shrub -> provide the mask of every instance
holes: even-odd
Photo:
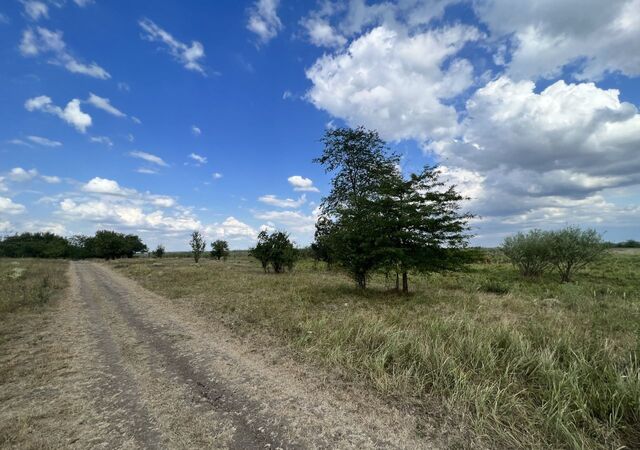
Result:
[[[270,265],[276,273],[283,273],[285,269],[292,270],[298,258],[298,254],[287,233],[280,231],[275,231],[269,235],[266,231],[262,231],[258,236],[258,241],[255,247],[249,250],[249,255],[256,258],[260,261],[264,271],[267,272]]]
[[[165,249],[163,245],[158,245],[154,251],[152,255],[158,258],[162,258],[163,257],[165,253]]]
[[[229,246],[227,241],[221,240],[217,240],[211,243],[212,250],[211,251],[211,257],[218,260],[222,259],[226,260],[229,255]]]
[[[194,231],[191,235],[190,245],[192,249],[192,252],[195,262],[198,263],[200,258],[206,247],[206,243],[202,235],[199,231]]]
[[[576,271],[581,269],[602,256],[606,248],[602,237],[593,229],[582,230],[577,227],[568,227],[561,230],[553,231],[547,233],[548,248],[548,260],[555,268],[560,276],[561,282],[569,282]]]
[[[535,229],[526,233],[518,232],[517,235],[506,237],[501,247],[502,251],[512,264],[517,267],[522,275],[528,277],[540,276],[550,265],[549,252],[549,242],[548,233],[541,230]]]

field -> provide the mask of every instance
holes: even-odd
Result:
[[[640,252],[630,251],[611,251],[604,260],[578,275],[573,283],[560,284],[552,274],[538,280],[522,280],[513,268],[496,257],[492,263],[475,265],[463,273],[411,275],[411,296],[402,296],[389,291],[395,281],[378,274],[366,292],[358,292],[343,274],[305,260],[291,274],[263,274],[258,262],[238,253],[225,262],[202,260],[198,266],[187,258],[117,260],[110,265],[148,288],[178,302],[195,306],[202,317],[210,318],[213,327],[221,321],[238,335],[257,341],[276,342],[289,348],[296,358],[342,380],[369,388],[391,403],[416,411],[424,425],[435,424],[460,436],[460,444],[472,439],[489,446],[515,447],[614,448],[640,445]]]

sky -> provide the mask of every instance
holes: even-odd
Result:
[[[321,138],[327,128],[363,125],[378,132],[401,157],[402,170],[407,174],[427,164],[439,164],[443,178],[471,198],[463,206],[477,217],[471,222],[475,245],[497,245],[508,234],[533,228],[552,229],[568,225],[597,228],[610,241],[640,238],[640,0],[477,0],[315,1],[271,0],[243,1],[5,0],[0,5],[0,235],[26,231],[49,231],[68,236],[108,229],[139,234],[150,247],[163,243],[169,250],[186,250],[190,232],[200,229],[208,240],[226,239],[235,250],[250,247],[261,229],[289,231],[299,247],[311,243],[321,198],[329,192],[331,176],[312,161],[322,152]]]

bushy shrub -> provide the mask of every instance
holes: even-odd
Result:
[[[505,239],[501,247],[502,251],[512,264],[517,267],[522,275],[528,277],[534,277],[539,276],[550,266],[549,253],[549,244],[548,233],[541,230],[536,229],[525,233],[519,232],[513,236],[510,236]]]
[[[259,260],[265,272],[267,272],[270,265],[276,273],[281,273],[286,270],[292,270],[298,258],[298,254],[287,233],[280,231],[276,231],[270,234],[265,231],[261,231],[258,236],[258,241],[256,246],[249,250],[249,255]]]
[[[577,227],[568,227],[561,230],[548,232],[548,243],[549,261],[556,269],[560,277],[561,282],[569,282],[576,271],[581,269],[601,257],[606,248],[602,237],[593,229],[582,230]]]
[[[567,227],[563,229],[552,231],[532,230],[525,234],[520,232],[505,239],[501,249],[506,256],[520,271],[523,276],[538,276],[551,266],[558,272],[561,282],[569,282],[575,273],[600,257],[607,248],[599,233],[592,229],[583,230],[577,227]]]
[[[161,258],[164,256],[165,252],[165,247],[162,245],[158,245],[154,251],[153,254],[154,257]]]

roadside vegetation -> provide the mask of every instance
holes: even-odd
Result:
[[[617,448],[624,445],[633,448],[640,446],[640,252],[611,250],[598,262],[577,273],[572,283],[559,283],[556,274],[546,273],[537,278],[523,278],[498,250],[487,254],[488,263],[472,264],[464,271],[412,275],[415,288],[410,296],[395,293],[395,279],[381,272],[373,273],[366,291],[354,289],[352,281],[342,273],[308,259],[300,260],[294,271],[278,276],[265,275],[252,257],[233,253],[225,264],[209,259],[196,267],[185,258],[167,258],[153,265],[147,260],[137,259],[116,261],[113,266],[151,290],[198,309],[201,314],[221,321],[241,335],[275,337],[302,359],[321,366],[349,382],[355,381],[378,391],[391,401],[415,407],[426,423],[436,420],[467,432],[461,442],[474,435],[490,446],[514,447]]]

